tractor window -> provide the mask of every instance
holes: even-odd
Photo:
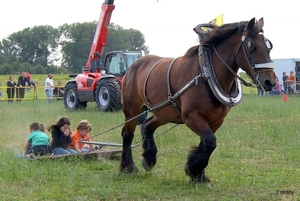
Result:
[[[106,62],[107,73],[109,74],[120,75],[124,75],[127,69],[128,68],[140,57],[142,56],[142,53],[137,52],[131,53],[133,52],[123,52],[119,53],[114,53],[110,55],[109,54],[109,58]]]
[[[121,54],[113,54],[111,58],[109,60],[108,69],[107,67],[108,72],[106,73],[113,74],[121,74],[122,68],[125,68],[124,65],[123,58],[122,60]],[[123,67],[122,66],[123,63]]]
[[[129,54],[126,54],[125,53],[124,58],[127,63],[128,68],[140,57],[143,55],[139,53],[127,53]]]

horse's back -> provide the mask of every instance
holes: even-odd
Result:
[[[152,66],[158,61],[164,58],[159,56],[153,55],[145,55],[134,62],[127,71],[126,73],[128,76],[128,74],[132,75],[138,73],[139,69],[144,68],[150,67]],[[143,69],[144,71],[147,69]]]
[[[133,63],[127,71],[123,79],[122,88],[123,89],[127,91],[128,89],[133,88],[137,90],[140,90],[144,87],[147,77],[152,69],[158,61],[159,61],[165,58],[154,55],[145,55]],[[127,94],[122,94],[125,95]]]
[[[164,58],[154,55],[147,55],[140,58],[134,62],[126,72],[123,79],[122,84],[122,99],[123,105],[130,105],[135,104],[140,105],[144,105],[143,100],[145,102],[143,92],[144,94],[144,88],[146,83],[147,77],[150,72],[152,67],[160,60]]]

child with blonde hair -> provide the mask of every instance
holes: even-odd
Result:
[[[71,138],[72,138],[72,142],[69,144],[68,148],[76,150],[78,152],[88,152],[93,150],[94,149],[94,145],[92,144],[85,145],[84,143],[78,141],[80,140],[84,141],[88,141],[90,142],[91,140],[88,133],[92,130],[92,127],[88,120],[81,120],[77,126],[77,130],[76,131],[72,133]]]

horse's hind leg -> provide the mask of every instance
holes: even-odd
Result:
[[[138,170],[134,163],[132,156],[132,149],[131,147],[134,136],[134,132],[137,124],[139,120],[135,118],[129,121],[128,120],[138,115],[140,111],[130,111],[129,107],[124,109],[124,113],[126,117],[126,121],[127,121],[122,129],[121,136],[122,134],[123,142],[123,150],[121,155],[120,170],[122,172],[126,173],[130,173],[134,172]]]
[[[157,158],[156,159],[157,153],[157,149],[154,138],[154,131],[160,126],[165,124],[165,122],[160,121],[156,116],[152,116],[146,120],[143,124],[141,124],[141,133],[143,138],[143,142],[142,146],[144,151],[143,150],[142,157],[142,164],[145,170],[148,171],[149,171],[155,166]]]
[[[132,156],[132,152],[131,148],[132,142],[134,136],[133,132],[129,132],[127,128],[126,130],[126,126],[124,126],[121,134],[123,138],[123,150],[121,156],[120,168],[120,172],[127,173],[131,173],[137,171],[139,171],[138,170],[134,163]]]
[[[211,129],[207,126],[206,125],[206,129],[202,129],[204,128],[206,123],[205,122],[202,126],[198,125],[186,123],[186,125],[200,136],[201,141],[198,147],[194,147],[189,153],[187,162],[185,165],[185,171],[187,175],[191,177],[191,182],[207,183],[211,183],[210,179],[205,175],[205,168],[207,167],[209,160],[210,156],[216,147],[216,138],[214,134]],[[195,121],[190,121],[193,122]]]

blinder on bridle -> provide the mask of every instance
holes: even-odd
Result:
[[[254,50],[255,48],[255,44],[251,38],[250,37],[246,37],[243,35],[241,40],[243,41],[244,38],[244,42],[246,50],[246,51],[250,52]],[[272,50],[273,46],[271,42],[265,37],[264,37],[263,33],[259,33],[259,36],[260,34],[263,38],[266,46],[268,50],[269,53]]]
[[[255,43],[253,41],[250,37],[248,37],[244,39],[244,41],[245,47],[247,52],[249,52],[253,51],[255,47]],[[243,37],[245,37],[244,34]]]
[[[244,34],[241,38],[241,41],[237,50],[236,53],[235,57],[236,57],[242,45],[245,53],[249,62],[256,74],[256,80],[257,82],[264,91],[264,89],[262,85],[259,80],[259,71],[258,69],[264,68],[269,70],[274,69],[274,62],[261,63],[257,64],[255,62],[253,58],[251,53],[256,47],[255,43],[254,42],[251,37],[246,37]],[[261,32],[258,34],[262,36],[266,46],[268,50],[269,53],[273,47],[272,43],[265,37],[264,36],[262,32]]]
[[[257,64],[255,62],[251,54],[251,53],[256,47],[254,42],[251,37],[246,37],[244,34],[241,38],[241,43],[240,43],[238,48],[236,51],[235,57],[236,57],[242,45],[243,47],[245,52],[249,61],[249,62],[256,72],[256,68],[267,68],[274,69],[274,63],[272,62]],[[272,43],[266,38],[264,37],[263,33],[259,33],[263,38],[266,46],[268,50],[269,53],[273,47]]]

